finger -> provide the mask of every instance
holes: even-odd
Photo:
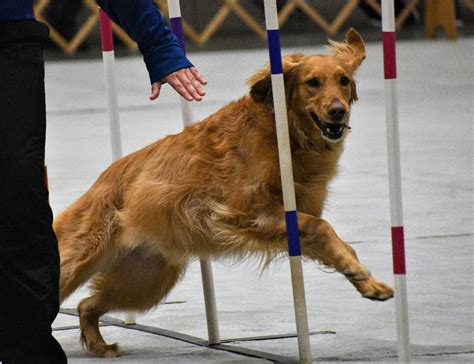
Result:
[[[203,85],[207,84],[207,80],[203,77],[195,67],[194,67],[189,68],[189,69],[195,78]]]
[[[200,96],[204,96],[205,94],[205,92],[201,86],[200,82],[196,79],[191,70],[188,68],[189,69],[185,69],[185,71],[187,78],[191,81],[192,85],[197,92]]]
[[[186,99],[187,100],[192,102],[193,98],[181,81],[177,75],[177,71],[165,77],[165,79],[176,92]]]
[[[151,95],[150,95],[149,99],[153,101],[154,100],[155,100],[159,97],[161,86],[161,82],[154,82],[152,85]]]
[[[177,72],[177,76],[181,83],[183,85],[194,100],[198,101],[202,100],[202,96],[197,90],[193,83],[188,77],[186,70],[187,69],[184,69]]]

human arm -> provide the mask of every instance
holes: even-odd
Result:
[[[201,100],[204,93],[201,85],[206,84],[205,80],[193,66],[191,62],[187,59],[176,38],[165,24],[162,16],[151,0],[97,0],[98,5],[118,24],[127,32],[132,39],[136,41],[142,54],[152,83],[152,93],[149,99],[153,100],[158,97],[162,82],[167,82],[181,95],[189,100]]]

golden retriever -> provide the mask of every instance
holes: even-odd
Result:
[[[117,344],[107,345],[99,332],[98,318],[107,312],[121,310],[145,311],[158,304],[170,291],[183,275],[190,261],[197,258],[213,259],[224,257],[243,259],[250,256],[258,256],[266,263],[287,251],[287,245],[269,67],[268,66],[249,79],[250,93],[222,108],[201,122],[187,127],[179,134],[169,136],[117,161],[104,171],[88,191],[56,218],[54,228],[58,238],[61,260],[60,294],[62,301],[90,278],[93,295],[82,300],[78,306],[82,341],[90,353],[96,356],[112,357],[120,354]],[[302,256],[333,268],[345,275],[363,296],[375,300],[385,300],[393,296],[393,290],[385,284],[374,279],[366,268],[359,262],[353,249],[339,238],[329,223],[321,219],[329,183],[337,173],[337,165],[349,127],[350,107],[357,98],[354,73],[365,58],[365,46],[359,34],[353,28],[347,33],[345,42],[330,41],[331,54],[306,56],[295,54],[283,58],[284,71]]]

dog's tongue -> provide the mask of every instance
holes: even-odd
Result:
[[[344,126],[346,129],[351,130],[351,126],[347,123],[345,123]]]

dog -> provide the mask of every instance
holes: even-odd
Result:
[[[189,262],[197,258],[206,259],[259,257],[266,264],[287,251],[287,243],[272,96],[270,71],[268,65],[249,79],[250,93],[225,106],[201,122],[187,127],[179,134],[168,136],[115,162],[103,172],[89,190],[55,219],[54,229],[58,239],[61,260],[60,291],[61,302],[91,278],[92,296],[82,299],[78,306],[82,343],[93,356],[114,357],[120,354],[117,344],[108,345],[102,337],[98,325],[99,316],[111,311],[146,311],[161,302],[184,274]],[[283,66],[290,137],[302,257],[333,268],[344,275],[365,298],[382,301],[393,297],[393,289],[384,283],[376,280],[359,261],[354,250],[337,235],[329,223],[321,218],[330,181],[337,175],[337,165],[349,128],[351,106],[357,99],[354,74],[365,58],[365,43],[355,30],[349,29],[344,42],[329,41],[331,54],[309,56],[294,54],[283,58]]]

